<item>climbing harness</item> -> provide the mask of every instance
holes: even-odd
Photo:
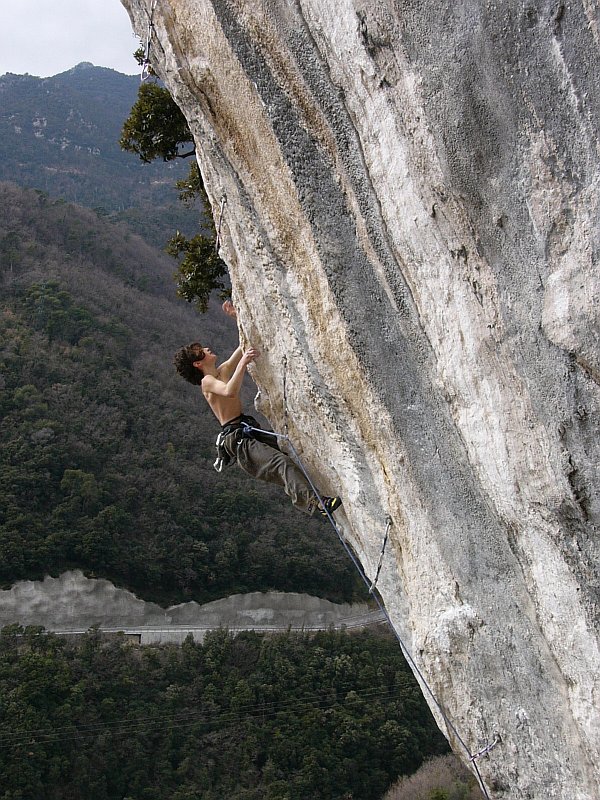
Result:
[[[152,34],[154,30],[153,17],[156,6],[157,0],[153,0],[148,19],[148,27],[144,50],[144,57],[142,63],[141,75],[140,76],[141,82],[144,82],[152,74],[151,70],[150,55]]]
[[[220,204],[220,211],[215,244],[215,250],[218,255],[221,243],[221,230],[224,213],[224,209],[227,202],[227,198],[225,194],[221,197]]]
[[[396,630],[386,609],[378,595],[373,590],[372,595],[380,611],[385,618],[402,651],[404,656],[439,712],[447,727],[453,734],[468,756],[485,799],[491,800],[484,783],[477,763],[478,759],[489,752],[501,739],[497,733],[494,741],[473,755],[467,745],[437,699],[421,671]],[[379,568],[374,582],[371,584],[356,557],[345,540],[333,517],[324,504],[322,498],[307,472],[288,434],[282,434],[268,431],[243,423],[242,428],[248,434],[268,434],[286,442],[293,458],[304,475],[321,507],[325,509],[325,515],[329,520],[341,543],[366,586],[375,585],[379,572]],[[382,559],[391,521],[388,516],[389,521],[380,559]]]
[[[221,431],[218,435],[216,441],[217,458],[213,464],[214,469],[220,474],[224,468],[233,465],[234,461],[224,447],[224,443],[227,432]]]
[[[236,463],[236,459],[226,447],[226,440],[233,432],[235,435],[234,440],[236,449],[248,438],[255,439],[277,450],[280,450],[277,437],[274,433],[256,428],[257,423],[256,418],[243,414],[224,425],[217,437],[216,442],[217,457],[213,465],[214,469],[220,473],[223,469]]]
[[[392,518],[388,515],[387,522],[383,542],[380,555],[375,577],[369,589],[369,594],[373,594],[375,588],[379,577],[382,566],[385,551],[390,529],[392,524]]]
[[[234,464],[235,460],[226,449],[225,442],[228,436],[232,433],[236,433],[236,444],[238,447],[244,436],[243,425],[248,425],[250,421],[254,421],[253,418],[242,415],[240,417],[233,420],[223,426],[217,437],[216,442],[217,457],[213,465],[214,469],[220,473],[226,468]]]

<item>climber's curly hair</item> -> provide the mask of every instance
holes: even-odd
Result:
[[[200,385],[204,376],[204,374],[202,370],[194,366],[194,362],[204,359],[204,353],[202,345],[198,341],[181,348],[176,353],[174,359],[174,364],[177,371],[185,380],[194,385]]]

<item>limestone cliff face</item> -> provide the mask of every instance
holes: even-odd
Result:
[[[222,254],[230,266],[242,335],[263,353],[254,370],[262,409],[277,430],[286,426],[323,492],[340,491],[345,503],[340,525],[369,575],[375,571],[388,513],[394,521],[378,587],[398,633],[472,754],[499,736],[501,742],[478,764],[491,798],[597,799],[600,756],[598,624],[599,413],[600,397],[599,291],[600,105],[598,5],[590,0],[526,0],[445,2],[432,0],[123,0],[138,34],[145,39],[153,4],[151,59],[189,121],[216,218],[223,195]],[[468,754],[432,707],[456,751],[468,761]]]

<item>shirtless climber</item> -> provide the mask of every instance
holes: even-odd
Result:
[[[297,508],[311,514],[319,504],[306,477],[293,460],[279,449],[277,437],[273,434],[245,430],[245,426],[260,428],[259,423],[253,417],[243,414],[240,393],[247,365],[259,358],[259,352],[252,347],[243,352],[239,346],[227,360],[216,366],[217,355],[210,349],[196,342],[182,348],[176,353],[174,361],[178,373],[189,382],[200,387],[205,398],[221,425],[221,431],[217,443],[220,459],[227,464],[236,462],[246,472],[261,480],[281,486]],[[319,506],[319,512],[324,516],[333,513],[341,504],[340,497],[322,497],[324,506]],[[223,306],[224,313],[235,318],[236,310],[228,300]]]

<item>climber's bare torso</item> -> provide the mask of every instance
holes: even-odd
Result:
[[[255,360],[259,355],[257,350],[250,348],[244,352],[239,346],[232,354],[229,359],[216,367],[216,360],[217,356],[206,346],[202,350],[203,356],[193,365],[202,370],[204,376],[201,383],[202,392],[214,414],[222,425],[241,415],[242,409],[240,394],[243,380],[247,365]]]
[[[202,382],[202,392],[209,406],[219,421],[223,425],[242,414],[242,406],[239,394],[230,397],[224,393],[237,365],[242,355],[241,348],[237,349],[229,360],[218,367],[214,376],[206,374]],[[232,370],[230,363],[235,357],[236,363]],[[208,360],[206,355],[204,361]]]
[[[240,394],[243,378],[248,364],[253,362],[259,355],[258,351],[252,348],[244,352],[238,347],[228,360],[218,367],[215,366],[216,356],[209,348],[204,348],[204,358],[200,362],[204,377],[201,384],[202,392],[214,414],[222,425],[239,416],[242,412]]]

